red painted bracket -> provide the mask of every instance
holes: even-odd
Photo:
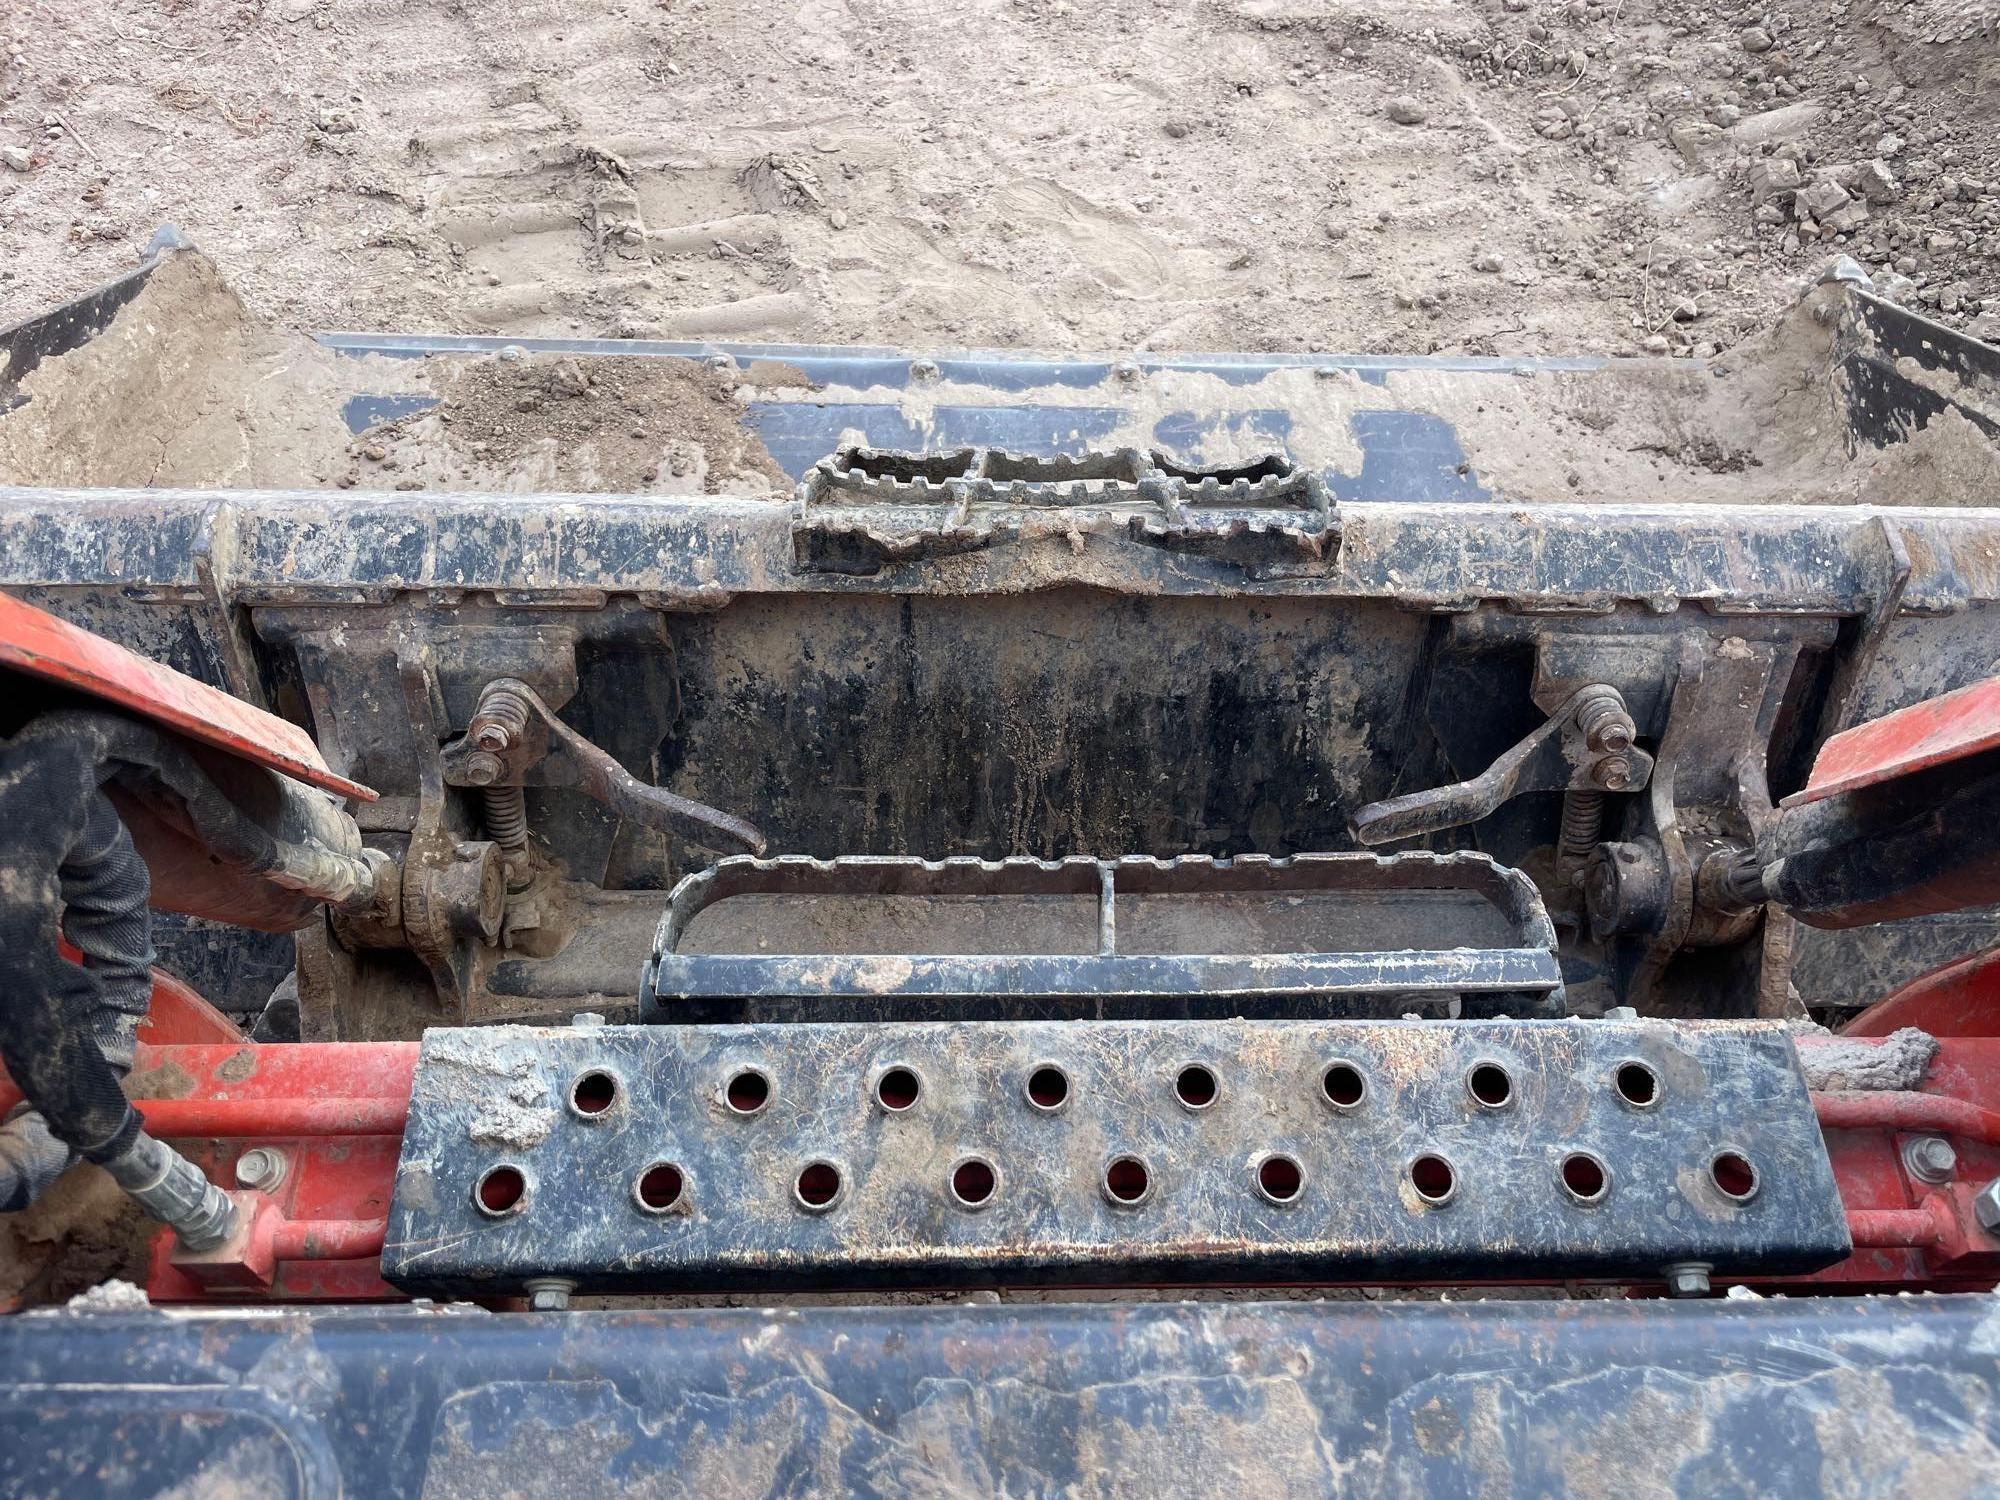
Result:
[[[1832,736],[1821,748],[1806,787],[1783,800],[1782,806],[1790,807],[1820,800],[2000,747],[2000,678],[1992,678],[1960,690],[1931,698]]]
[[[0,667],[8,667],[98,697],[215,748],[240,756],[337,795],[368,802],[378,799],[375,791],[331,771],[311,737],[302,728],[162,664],[150,660],[13,597],[0,592]]]

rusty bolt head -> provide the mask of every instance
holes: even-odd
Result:
[[[1599,685],[1586,691],[1575,712],[1575,722],[1583,732],[1586,743],[1592,751],[1601,754],[1629,749],[1635,739],[1636,727],[1620,696],[1609,686]]]
[[[1609,791],[1622,791],[1631,784],[1632,764],[1629,758],[1622,754],[1610,754],[1595,762],[1592,768],[1592,779],[1600,786]]]
[[[465,780],[472,785],[485,786],[492,784],[499,776],[504,766],[500,757],[489,750],[478,750],[467,756],[462,771]]]
[[[267,1147],[257,1147],[244,1152],[237,1160],[235,1173],[239,1188],[270,1193],[283,1182],[287,1169],[287,1161],[282,1151]]]
[[[1957,1154],[1950,1141],[1938,1136],[1923,1136],[1910,1139],[1903,1148],[1903,1160],[1911,1176],[1922,1182],[1937,1185],[1950,1181],[1957,1169]]]
[[[1601,752],[1614,752],[1629,749],[1634,741],[1635,727],[1628,718],[1622,714],[1608,716],[1592,729],[1587,739],[1591,749]]]

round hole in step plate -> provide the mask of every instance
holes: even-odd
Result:
[[[770,1077],[761,1068],[750,1067],[740,1069],[731,1075],[725,1087],[725,1102],[732,1112],[741,1116],[756,1115],[768,1105],[772,1091]]]
[[[651,1164],[640,1173],[634,1183],[634,1201],[642,1211],[651,1214],[663,1214],[671,1211],[681,1204],[685,1193],[685,1176],[677,1164],[662,1161]]]
[[[1560,1166],[1560,1178],[1565,1191],[1578,1203],[1588,1205],[1602,1202],[1608,1195],[1610,1188],[1610,1173],[1603,1161],[1592,1152],[1573,1152],[1564,1157]]]
[[[1255,1165],[1255,1181],[1259,1194],[1271,1203],[1282,1206],[1296,1202],[1303,1195],[1306,1180],[1303,1168],[1295,1158],[1285,1153],[1272,1153],[1265,1156]]]
[[[598,1119],[608,1113],[617,1100],[619,1090],[616,1076],[604,1069],[592,1069],[580,1075],[573,1084],[570,1093],[570,1105],[573,1113],[584,1120]]]
[[[1414,1158],[1408,1169],[1410,1180],[1421,1200],[1432,1207],[1439,1207],[1453,1200],[1458,1189],[1457,1173],[1450,1162],[1443,1156],[1433,1153],[1427,1153]]]
[[[845,1193],[845,1177],[837,1164],[824,1160],[815,1160],[801,1169],[795,1181],[794,1192],[796,1202],[809,1212],[822,1213],[831,1210]]]
[[[905,1113],[916,1105],[922,1090],[920,1078],[912,1068],[898,1064],[885,1069],[877,1079],[875,1093],[877,1101],[884,1110],[893,1114]]]
[[[1505,1066],[1493,1061],[1480,1061],[1469,1070],[1466,1077],[1467,1092],[1477,1106],[1484,1110],[1495,1111],[1507,1108],[1513,1102],[1514,1086],[1511,1075]]]
[[[1321,1078],[1322,1097],[1334,1109],[1344,1113],[1356,1110],[1365,1102],[1367,1090],[1365,1077],[1357,1066],[1341,1059],[1328,1065]]]
[[[1633,1109],[1645,1110],[1655,1107],[1659,1101],[1661,1092],[1658,1076],[1650,1066],[1643,1062],[1633,1060],[1620,1063],[1614,1073],[1614,1085],[1621,1101]]]
[[[954,1202],[961,1208],[975,1210],[984,1208],[996,1197],[999,1185],[999,1173],[991,1162],[980,1156],[967,1156],[954,1163],[949,1180],[950,1191]]]
[[[490,1168],[478,1179],[473,1191],[473,1203],[478,1212],[489,1218],[504,1218],[524,1211],[530,1197],[528,1180],[523,1170],[515,1165],[504,1163]]]
[[[1744,1154],[1734,1149],[1726,1149],[1713,1156],[1709,1167],[1711,1179],[1718,1190],[1727,1198],[1738,1203],[1748,1202],[1758,1192],[1759,1180],[1755,1168]]]
[[[1031,1107],[1043,1113],[1054,1113],[1066,1107],[1071,1091],[1070,1080],[1064,1069],[1052,1063],[1044,1063],[1033,1068],[1027,1078],[1025,1093]]]
[[[1219,1083],[1213,1070],[1202,1064],[1193,1063],[1183,1066],[1177,1073],[1174,1086],[1176,1098],[1183,1108],[1195,1112],[1206,1110],[1215,1103],[1219,1093]]]
[[[1131,1154],[1121,1154],[1106,1162],[1101,1185],[1104,1196],[1117,1207],[1136,1207],[1149,1199],[1155,1189],[1151,1170],[1143,1159]]]

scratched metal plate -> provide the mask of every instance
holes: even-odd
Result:
[[[1480,854],[1416,851],[1383,857],[1371,854],[1041,860],[856,856],[833,859],[728,857],[680,881],[670,897],[641,983],[640,1014],[646,1021],[701,1023],[782,1021],[1160,1019],[1402,1014],[1428,1003],[1484,1005],[1476,1014],[1559,1015],[1564,1001],[1554,927],[1528,878]]]
[[[549,1274],[608,1290],[1074,1283],[1654,1278],[1670,1263],[1706,1260],[1724,1275],[1808,1271],[1848,1252],[1844,1215],[1791,1043],[1776,1025],[1585,1022],[1078,1022],[432,1030],[423,1043],[383,1262],[388,1279],[414,1292],[490,1291]],[[1113,1202],[1106,1168],[1122,1157],[1142,1163],[1148,1189],[1139,1203]],[[1349,1063],[1366,1085],[1358,1106],[1337,1109],[1322,1086],[1333,1063]],[[1563,1178],[1570,1156],[1594,1158],[1605,1182],[1597,1202],[1581,1202]],[[960,1167],[975,1157],[991,1170],[992,1193],[978,1208],[954,1198]],[[1067,1099],[1051,1111],[1029,1098],[1030,1075],[1051,1064],[1067,1075]],[[1481,1064],[1505,1070],[1509,1099],[1497,1109],[1475,1100],[1468,1075]],[[1754,1191],[1737,1200],[1717,1185],[1720,1154],[1737,1155],[1755,1174]],[[1190,1063],[1210,1070],[1215,1098],[1201,1109],[1182,1102],[1177,1082]],[[915,1074],[916,1102],[892,1112],[877,1095],[887,1069]],[[1422,1157],[1449,1164],[1451,1196],[1434,1205],[1418,1192]],[[839,1174],[830,1205],[801,1201],[802,1173],[820,1163]],[[1272,1202],[1263,1163],[1288,1158],[1300,1180],[1292,1202]],[[1638,1108],[1618,1088],[1619,1068],[1636,1062],[1652,1076],[1654,1099]],[[760,1073],[768,1096],[754,1113],[734,1109],[755,1094],[731,1080]]]

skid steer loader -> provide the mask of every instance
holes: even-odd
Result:
[[[1864,470],[1949,428],[1991,450],[1970,487],[1914,504],[1811,487],[1694,427],[1731,374],[1691,362],[1212,356],[1101,360],[836,348],[322,334],[353,379],[328,398],[356,436],[440,416],[408,375],[473,360],[667,362],[740,385],[740,419],[793,486],[693,494],[461,488],[20,485],[0,490],[0,1208],[38,1214],[91,1161],[157,1226],[134,1293],[43,1304],[61,1241],[0,1319],[0,1489],[8,1493],[1145,1493],[1234,1485],[1246,1493],[1990,1493],[2000,1473],[2000,353],[1902,311],[1842,272],[1796,313],[1820,339],[1785,408]],[[83,397],[43,374],[117,336],[172,360],[176,329],[133,319],[150,279],[189,253],[167,238],[130,277],[1,334],[0,429]],[[1637,492],[1592,450],[1637,423],[1688,475]]]

